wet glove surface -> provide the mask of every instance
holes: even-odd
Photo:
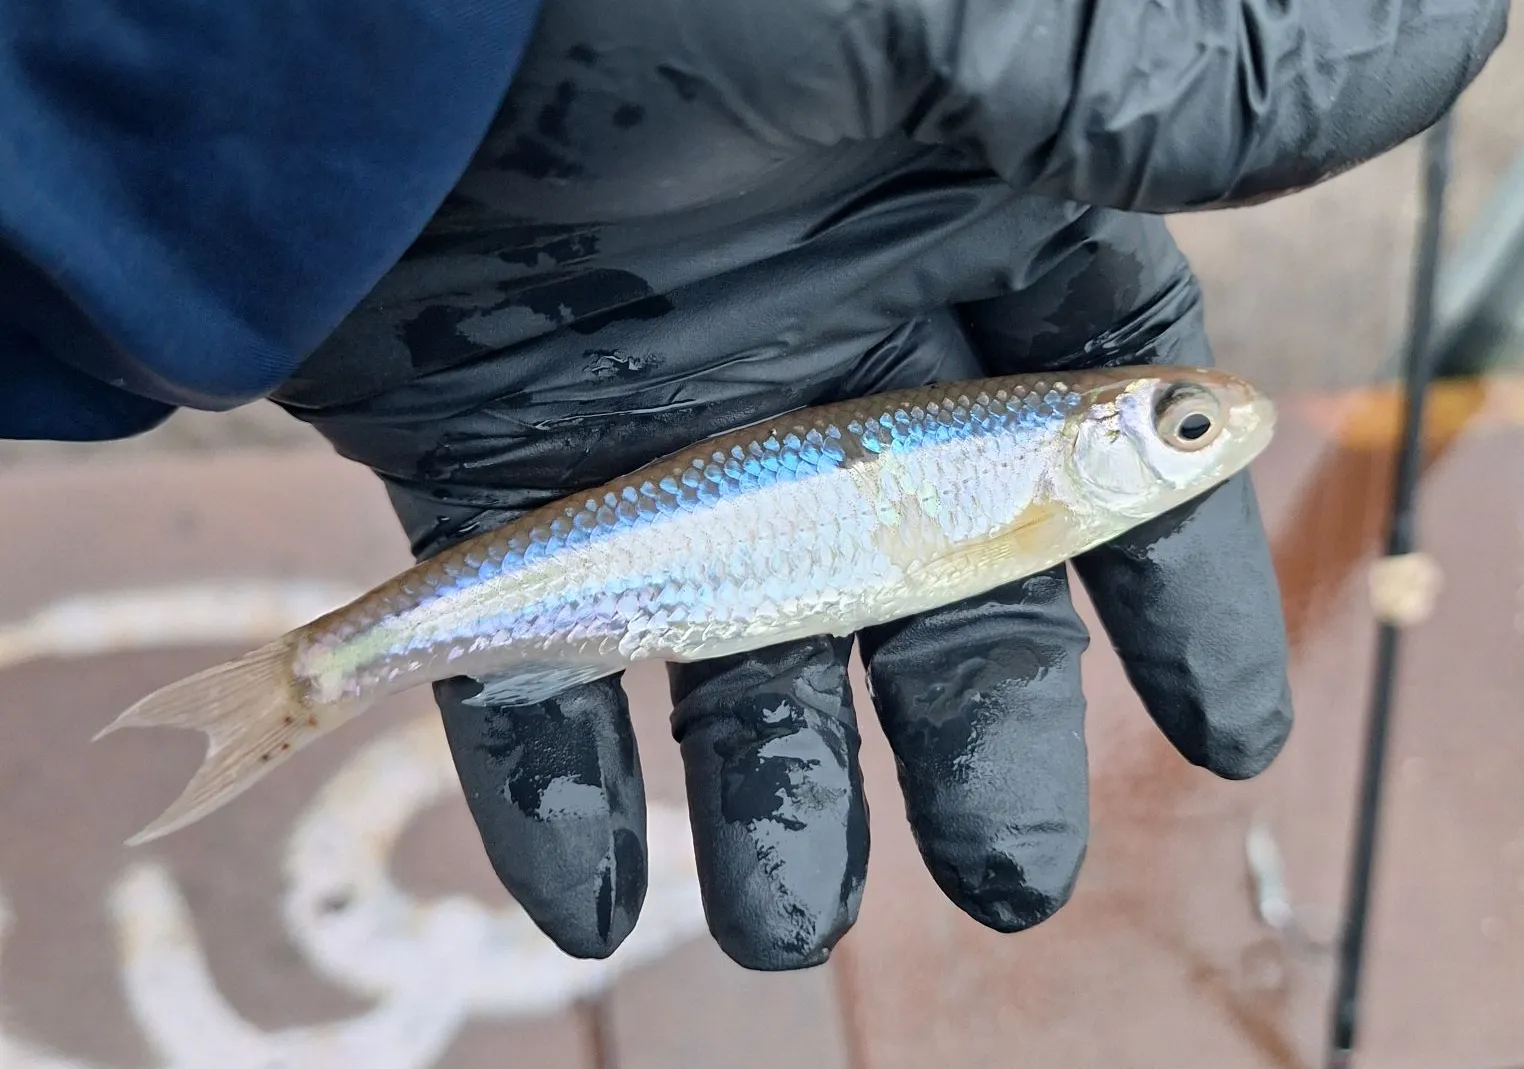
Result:
[[[712,434],[795,407],[938,380],[1109,363],[1210,363],[1196,282],[1158,217],[1119,210],[1184,208],[1304,185],[1418,132],[1475,73],[1501,31],[1504,5],[1418,2],[1402,10],[1348,3],[1343,17],[1281,5],[1070,5],[910,2],[756,5],[704,0],[616,5],[549,2],[516,83],[466,177],[409,253],[277,398],[384,480],[419,557]],[[966,602],[860,634],[878,720],[896,755],[908,818],[930,871],[951,900],[987,926],[1011,932],[1043,921],[1069,898],[1085,849],[1089,813],[1080,657],[1088,642],[1061,567]],[[787,970],[821,962],[856,917],[866,871],[868,827],[857,755],[862,724],[847,685],[848,641],[823,638],[671,669],[672,731],[682,752],[705,906],[714,937],[743,966]],[[1250,481],[1243,476],[1073,563],[1151,716],[1186,759],[1229,779],[1258,774],[1282,748],[1291,720],[1279,599]],[[547,933],[573,955],[608,955],[635,924],[646,886],[642,775],[618,679],[586,685],[533,708],[483,712],[461,705],[477,684],[456,680],[435,688],[463,786],[498,876]]]

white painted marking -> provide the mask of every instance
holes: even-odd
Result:
[[[407,984],[395,987],[369,1011],[348,1020],[266,1033],[240,1017],[222,996],[208,970],[196,931],[183,898],[167,872],[155,864],[133,866],[113,891],[111,905],[118,927],[125,991],[133,1013],[165,1069],[328,1069],[335,1066],[365,1066],[380,1069],[421,1069],[436,1062],[467,1017],[467,1008],[449,961],[420,956]]]
[[[136,650],[187,648],[223,644],[259,644],[343,605],[364,591],[325,582],[260,579],[230,579],[80,594],[45,605],[22,620],[0,625],[0,668],[45,657],[82,657]]]
[[[461,790],[439,720],[427,714],[366,745],[338,772],[299,820],[284,855],[287,882],[282,914],[293,942],[317,971],[376,1005],[352,1019],[267,1033],[243,1019],[215,986],[190,912],[168,870],[148,862],[131,866],[109,892],[127,1001],[163,1069],[325,1069],[361,1065],[369,1069],[429,1069],[472,1016],[505,1019],[551,1013],[607,986],[623,971],[661,956],[705,931],[686,813],[662,804],[648,808],[649,889],[637,928],[608,961],[579,961],[561,953],[515,903],[493,910],[462,894],[425,904],[403,893],[389,877],[389,860],[404,829],[425,808]],[[0,627],[0,668],[40,657],[87,657],[115,651],[263,642],[358,596],[359,591],[317,583],[217,581],[79,596],[50,604],[23,621]],[[0,1018],[0,1069],[99,1069],[16,1040]],[[0,951],[12,918],[0,894]]]
[[[494,911],[463,895],[421,904],[401,891],[389,877],[388,860],[404,828],[420,811],[460,790],[439,720],[430,714],[372,742],[329,782],[298,825],[284,860],[287,886],[283,915],[288,929],[317,971],[358,993],[380,997],[411,982],[421,959],[449,960],[473,1012],[499,1017],[551,1012],[602,988],[620,971],[662,955],[706,930],[686,816],[672,807],[652,805],[648,816],[649,888],[639,924],[621,948],[605,962],[570,959],[550,942],[516,904]]]
[[[514,903],[493,910],[464,895],[423,903],[402,892],[388,877],[388,860],[401,833],[420,811],[459,788],[438,719],[428,714],[374,740],[337,773],[299,822],[285,854],[284,918],[294,943],[323,975],[376,1004],[356,1018],[266,1033],[246,1020],[226,1001],[209,971],[194,922],[171,873],[155,863],[133,864],[112,888],[108,901],[116,925],[124,995],[163,1069],[322,1069],[351,1064],[374,1069],[427,1069],[435,1064],[470,1017],[512,1019],[554,1012],[601,990],[622,972],[661,956],[705,929],[686,817],[674,807],[653,804],[649,816],[650,886],[640,922],[620,950],[605,961],[578,961],[561,953]],[[0,1069],[96,1069],[22,1044],[0,1027]],[[9,916],[0,900],[0,946]]]
[[[705,930],[687,821],[681,809],[653,804],[648,815],[650,883],[640,922],[620,950],[604,962],[578,961],[561,953],[514,903],[494,910],[462,894],[424,903],[406,894],[389,879],[388,862],[401,833],[422,810],[460,790],[437,716],[427,715],[375,739],[345,764],[299,820],[284,853],[284,917],[291,939],[318,972],[375,1004],[366,1012],[345,1020],[266,1033],[246,1020],[226,1001],[209,972],[194,921],[170,872],[155,864],[133,864],[110,890],[126,999],[162,1069],[320,1069],[351,1065],[375,1069],[429,1069],[471,1017],[510,1019],[553,1012],[602,989],[623,971],[661,956]],[[82,657],[123,650],[265,641],[351,599],[359,592],[327,584],[231,581],[86,595],[56,603],[11,626],[0,626],[0,668],[39,657]],[[20,1041],[0,1020],[0,1069],[100,1069]],[[0,896],[0,950],[12,918]]]

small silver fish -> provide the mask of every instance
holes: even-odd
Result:
[[[1025,375],[897,391],[793,412],[711,438],[609,483],[562,499],[429,559],[342,607],[245,656],[169,685],[136,703],[96,737],[128,725],[199,729],[210,738],[204,761],[180,797],[130,844],[147,841],[192,823],[245,790],[294,753],[391,693],[459,675],[483,684],[471,702],[482,707],[532,704],[650,658],[682,662],[725,656],[819,634],[840,635],[956,602],[1054,566],[1200,494],[1249,464],[1271,440],[1275,417],[1273,402],[1248,383],[1214,369],[1130,367],[1052,375]]]

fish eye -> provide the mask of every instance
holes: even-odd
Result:
[[[1221,408],[1215,396],[1211,391],[1193,385],[1177,385],[1166,391],[1156,407],[1155,424],[1160,437],[1171,447],[1181,451],[1194,451],[1204,448],[1217,437],[1221,426]]]

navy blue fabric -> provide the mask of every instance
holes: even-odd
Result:
[[[257,4],[210,4],[184,0],[0,0],[0,437],[99,440],[140,433],[181,405],[219,411],[263,397],[285,380],[406,250],[464,171],[509,86],[535,22],[539,0],[264,0]]]

